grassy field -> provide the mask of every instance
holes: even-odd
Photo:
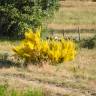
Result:
[[[86,2],[78,1],[78,0],[74,2],[74,0],[70,0],[68,1],[62,1],[61,4],[61,9],[60,7],[59,12],[56,13],[54,18],[52,24],[49,24],[49,28],[50,27],[54,29],[57,29],[55,28],[60,29],[58,28],[63,29],[65,28],[69,29],[73,29],[79,26],[81,28],[85,28],[86,30],[86,28],[90,29],[91,28],[95,28],[96,26],[96,16],[95,18],[96,14],[96,3],[94,2],[95,3],[88,1],[90,2]]]
[[[64,1],[62,0],[60,3],[61,6],[58,12],[56,12],[52,23],[48,25],[49,30],[55,34],[55,36],[59,36],[58,37],[62,36],[62,34],[63,32],[65,37],[70,37],[75,39],[78,40],[79,36],[79,32],[80,34],[81,41],[82,39],[86,39],[91,38],[95,35],[96,35],[96,15],[95,17],[96,13],[96,2],[88,1],[84,1],[84,2],[77,0],[73,1],[75,0],[68,0]]]
[[[84,49],[82,48],[78,49],[77,55],[75,59],[75,60],[69,62],[65,62],[61,64],[55,65],[53,66],[46,63],[43,64],[45,65],[40,66],[36,66],[31,64],[25,69],[19,67],[14,63],[18,62],[18,59],[14,58],[13,59],[13,54],[12,47],[13,47],[19,43],[19,41],[0,40],[0,94],[4,94],[0,96],[6,96],[5,93],[9,93],[8,94],[7,96],[23,96],[22,93],[25,96],[96,96],[96,49]],[[56,13],[54,20],[52,24],[49,24],[49,28],[58,31],[66,29],[72,31],[72,29],[78,29],[78,25],[80,29],[92,29],[96,28],[96,16],[95,18],[96,12],[96,3],[88,2],[74,2],[69,0],[65,2],[61,2],[61,7],[58,13]],[[96,33],[95,29],[94,32],[85,32],[87,31],[81,33],[81,39],[93,37]],[[70,32],[69,33],[65,33],[65,36],[73,36],[78,37],[76,31],[75,34],[74,34]],[[7,85],[8,89],[2,87],[3,84]],[[32,90],[35,88],[36,89],[42,89],[36,91]],[[59,35],[62,36],[61,32]],[[39,95],[35,94],[38,93]],[[54,34],[57,35],[59,34]],[[15,90],[17,91],[12,91]]]
[[[66,1],[66,2],[61,3],[61,7],[62,6],[59,11],[60,12],[56,14],[54,19],[54,23],[57,24],[96,24],[96,16],[95,18],[96,12],[96,3],[90,2],[75,2],[75,3],[71,1],[69,2]]]
[[[95,2],[87,1],[84,2],[80,1],[75,1],[74,3],[74,0],[72,1],[73,0],[66,1],[68,0],[60,2],[61,6],[58,12],[56,12],[55,17],[54,15],[53,21],[52,23],[48,25],[49,30],[51,30],[56,36],[60,36],[61,33],[61,36],[63,32],[64,34],[64,36],[67,37],[78,38],[78,32],[80,32],[80,38],[82,39],[86,39],[94,36],[95,34],[96,36],[96,15],[95,17],[96,13],[96,4]]]
[[[11,49],[16,43],[14,42],[8,42],[2,41],[0,44],[0,51],[1,49],[0,53],[3,54],[5,51],[10,54],[10,56],[6,59],[0,59],[0,84],[6,84],[7,81],[8,86],[14,89],[23,89],[23,90],[27,88],[38,88],[38,87],[42,89],[46,92],[47,95],[44,96],[95,96],[96,94],[96,56],[96,49],[91,50],[87,49],[79,49],[78,52],[76,59],[70,62],[66,62],[55,66],[49,65],[46,63],[41,67],[39,66],[29,65],[27,69],[25,69],[19,68],[15,66],[14,62],[9,62],[10,60],[12,61],[11,54],[10,53],[14,54],[13,53]],[[30,96],[34,96],[32,95],[27,95]],[[6,49],[5,47],[6,45]],[[14,96],[13,94],[12,96]]]

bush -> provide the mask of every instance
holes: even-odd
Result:
[[[37,29],[38,30],[34,33],[31,29],[30,31],[30,28],[28,32],[25,32],[25,38],[21,43],[20,45],[14,48],[13,49],[13,50],[19,57],[24,59],[27,63],[30,62],[39,62],[39,63],[43,61],[48,61],[49,63],[49,60],[52,64],[59,63],[64,61],[68,61],[73,60],[76,54],[76,52],[75,43],[73,41],[69,40],[67,40],[61,39],[61,41],[57,41],[53,39],[51,40],[45,40],[41,39],[40,34],[41,31]]]
[[[91,49],[96,48],[96,35],[92,38],[90,38],[86,40],[82,40],[80,43],[80,45],[81,47]]]
[[[43,23],[46,17],[47,18],[53,16],[54,12],[58,7],[58,1],[60,0],[0,0],[0,33],[1,31],[0,35],[2,35],[12,37],[16,37],[17,35],[21,35],[24,30],[28,28],[32,28],[40,26],[42,26]]]

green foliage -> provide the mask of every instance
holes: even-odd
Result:
[[[23,96],[43,96],[44,95],[41,90],[37,90],[31,91],[33,90],[29,90],[23,94],[25,95]]]
[[[90,38],[86,40],[82,40],[80,43],[80,45],[81,47],[91,49],[96,48],[96,35],[92,38]]]
[[[0,0],[0,32],[3,32],[0,34],[12,37],[15,36],[22,34],[23,31],[24,33],[24,30],[30,27],[32,28],[32,27],[34,28],[39,26],[43,26],[42,25],[46,18],[48,18],[54,14],[54,12],[58,7],[58,1],[60,0]]]
[[[6,88],[6,85],[0,85],[0,96],[45,96],[42,90],[38,89],[33,89],[31,90],[32,89],[27,90],[19,91],[12,89],[8,89],[8,85]]]
[[[0,96],[5,96],[6,91],[6,87],[2,85],[0,85]]]

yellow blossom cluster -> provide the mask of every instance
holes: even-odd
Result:
[[[41,39],[40,35],[41,31],[41,29],[37,29],[36,32],[33,32],[30,28],[27,33],[26,31],[25,34],[25,39],[22,41],[21,41],[20,45],[15,47],[14,49],[13,47],[13,50],[18,56],[23,58],[26,59],[28,60],[26,61],[41,61],[45,60],[49,61],[48,60],[52,62],[53,63],[58,63],[66,61],[69,61],[74,59],[76,54],[76,48],[75,44],[72,40],[68,40],[62,39],[60,41],[52,39],[53,40],[45,40]]]

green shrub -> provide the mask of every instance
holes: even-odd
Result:
[[[58,7],[59,4],[58,3],[59,0],[0,0],[0,33],[1,31],[0,35],[2,35],[12,37],[16,37],[18,35],[22,35],[22,31],[23,33],[25,29],[30,27],[30,28],[34,27],[33,28],[40,26],[42,26],[42,25],[46,18],[48,18],[52,16],[53,16],[54,12]]]
[[[82,40],[80,43],[80,47],[91,49],[96,48],[96,35],[92,38],[90,38],[86,40]]]

